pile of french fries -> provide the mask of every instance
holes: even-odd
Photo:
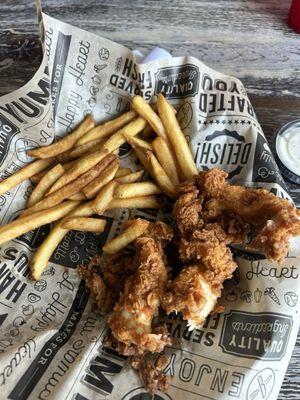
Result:
[[[112,120],[96,126],[92,115],[88,114],[74,131],[54,144],[31,150],[27,154],[37,159],[0,183],[0,196],[25,180],[30,179],[36,185],[27,203],[27,207],[16,220],[0,228],[0,245],[42,225],[57,221],[50,233],[36,252],[30,264],[31,277],[35,280],[39,278],[56,248],[69,230],[90,231],[100,233],[105,229],[105,219],[93,218],[94,214],[103,215],[107,210],[123,208],[159,208],[159,202],[156,195],[163,193],[172,198],[177,198],[177,185],[184,180],[192,178],[198,172],[185,137],[176,118],[176,111],[163,96],[159,94],[156,105],[150,106],[140,95],[132,98],[132,110]],[[145,170],[134,172],[127,168],[121,168],[118,155],[119,147],[128,141],[144,168],[154,181],[140,181]],[[121,235],[104,246],[104,251],[114,253],[132,241],[144,231],[147,224],[138,220],[130,224]]]

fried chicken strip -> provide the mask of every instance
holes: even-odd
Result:
[[[166,344],[170,343],[169,339],[165,331],[161,329],[153,327],[153,318],[157,313],[167,281],[167,269],[165,257],[163,249],[165,243],[171,240],[173,235],[171,228],[160,222],[158,222],[150,225],[147,231],[134,242],[135,247],[137,252],[135,262],[137,266],[133,274],[126,279],[123,292],[108,320],[112,335],[119,344],[119,351],[122,346],[122,354],[143,354],[148,351],[151,352],[161,352]]]
[[[300,235],[300,219],[296,209],[289,201],[277,197],[269,191],[262,189],[251,189],[235,185],[230,185],[226,180],[228,174],[221,170],[216,168],[209,171],[202,172],[195,178],[195,182],[201,197],[205,197],[205,205],[203,208],[203,212],[207,219],[215,219],[229,212],[233,213],[241,218],[246,222],[259,228],[259,230],[251,244],[251,248],[258,250],[262,249],[267,258],[279,262],[283,260],[289,248],[289,239],[293,236]]]
[[[163,306],[168,314],[174,311],[182,313],[184,319],[188,321],[188,325],[190,329],[200,326],[215,307],[218,299],[221,295],[224,281],[230,278],[237,266],[232,257],[231,251],[222,238],[226,238],[225,232],[221,233],[221,228],[216,232],[211,225],[208,229],[195,230],[188,240],[184,238],[180,240],[180,257],[185,266],[176,278],[168,283],[168,291],[164,294]]]

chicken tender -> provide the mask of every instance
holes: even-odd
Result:
[[[136,349],[135,354],[142,354],[146,352],[161,352],[167,343],[171,343],[166,334],[153,330],[153,318],[157,315],[158,310],[167,281],[167,269],[166,260],[163,249],[166,242],[171,240],[172,236],[172,230],[166,224],[159,222],[150,225],[150,227],[143,235],[136,239],[134,244],[137,250],[136,261],[137,267],[133,274],[125,281],[124,290],[120,297],[119,301],[115,306],[108,320],[112,335],[117,341],[125,345],[123,354],[127,354],[126,347],[132,352],[132,345]]]

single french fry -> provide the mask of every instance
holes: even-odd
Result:
[[[55,192],[51,193],[50,195],[43,199],[32,207],[24,211],[23,215],[28,215],[33,213],[39,211],[52,207],[60,203],[64,200],[69,198],[76,193],[82,190],[82,188],[98,176],[103,169],[103,164],[100,160],[100,162],[86,172],[75,180],[64,186]]]
[[[22,217],[4,226],[0,227],[0,244],[2,244],[21,235],[37,228],[41,226],[57,220],[63,217],[67,214],[73,209],[78,206],[78,202],[67,201],[61,204],[60,204],[48,209],[41,211],[25,217]]]
[[[97,218],[79,217],[70,217],[63,220],[62,226],[64,229],[90,232],[101,233],[105,230],[106,221],[102,219]]]
[[[118,185],[115,190],[114,195],[117,198],[130,198],[134,197],[151,195],[158,194],[162,193],[161,190],[157,185],[152,182],[140,182],[136,183],[127,183]]]
[[[112,120],[106,122],[102,124],[96,126],[88,132],[76,143],[75,147],[93,140],[102,138],[106,138],[120,129],[125,125],[131,122],[137,115],[134,111],[131,110]]]
[[[178,194],[177,193],[176,188],[173,184],[163,168],[162,167],[155,156],[152,152],[147,152],[147,156],[151,167],[153,177],[159,186],[165,194],[172,198],[176,198]]]
[[[184,175],[186,179],[191,179],[195,175],[197,175],[198,171],[195,163],[190,149],[183,132],[182,131],[177,120],[171,105],[170,105],[162,94],[159,94],[157,101],[159,115],[164,126],[169,140],[174,150],[180,168]]]
[[[89,154],[95,151],[95,149],[100,149],[102,144],[104,143],[105,139],[98,139],[83,144],[75,148],[73,148],[65,152],[60,154],[56,157],[59,162],[65,162],[70,161],[83,156],[84,155]]]
[[[131,209],[135,208],[138,209],[156,209],[160,207],[160,206],[155,195],[150,195],[148,196],[143,196],[132,198],[121,198],[123,199],[114,198],[109,204],[109,208],[108,206],[107,210],[116,209],[128,208]]]
[[[108,207],[112,200],[114,196],[114,191],[117,184],[117,182],[113,181],[111,181],[102,188],[95,199],[94,200],[92,204],[92,208],[94,212],[100,215],[103,214]]]
[[[125,176],[120,177],[116,178],[115,176],[114,182],[115,181],[120,184],[131,183],[137,182],[143,176],[144,172],[143,170],[139,170],[139,171],[134,172]]]
[[[152,176],[151,166],[150,166],[145,150],[141,148],[135,146],[134,149],[134,151],[137,157],[141,163],[144,167],[147,172]]]
[[[129,168],[119,168],[116,173],[115,175],[115,179],[116,178],[122,177],[128,175],[132,173],[132,170]]]
[[[117,157],[107,153],[100,150],[97,151],[83,157],[77,161],[75,165],[68,171],[59,179],[57,181],[51,188],[46,195],[47,196],[63,187],[77,178],[89,170],[101,161],[102,161],[103,170],[111,162]]]
[[[87,132],[94,127],[95,123],[92,114],[88,114],[82,122],[78,125],[74,131],[58,141],[50,145],[43,147],[31,150],[27,153],[31,156],[43,159],[51,157],[54,157],[72,148],[77,141]]]
[[[61,228],[64,219],[57,223],[35,253],[30,263],[30,275],[32,279],[37,280],[41,277],[40,276],[44,270],[46,268],[51,256],[61,241],[68,232],[68,229]],[[76,216],[81,217],[88,217],[92,215],[93,211],[91,207],[92,202],[88,202],[81,205],[70,212],[66,217]]]
[[[149,225],[149,221],[144,220],[140,219],[136,219],[119,235],[103,246],[103,251],[109,254],[113,254],[117,252],[128,245],[128,244],[132,242],[144,233],[147,229]]]
[[[9,177],[0,182],[0,195],[4,194],[15,186],[19,184],[27,179],[31,178],[34,175],[44,170],[52,164],[53,164],[54,159],[48,159],[46,160],[37,160],[27,165],[23,168],[19,170],[15,173]]]
[[[139,138],[135,137],[131,137],[127,135],[124,135],[126,139],[126,140],[130,145],[139,147],[145,150],[152,150],[152,149],[151,145],[147,142]]]
[[[157,137],[152,143],[152,147],[154,151],[159,162],[172,182],[176,187],[180,182],[179,177],[177,171],[177,162],[175,156],[173,152],[170,148],[167,142],[161,137]]]
[[[83,192],[79,192],[69,197],[70,200],[76,201],[80,201],[85,200],[87,199]]]
[[[65,172],[64,167],[60,164],[55,165],[52,169],[48,171],[40,181],[31,194],[27,203],[27,207],[31,207],[37,203],[44,197],[45,193],[49,190],[56,180],[60,178]]]
[[[112,152],[117,149],[123,144],[127,142],[124,135],[129,136],[134,136],[136,135],[144,129],[146,125],[146,121],[141,117],[138,117],[128,124],[126,125],[111,136],[108,139],[103,145],[103,149],[105,149],[110,152]]]
[[[95,197],[101,189],[103,187],[113,179],[114,179],[116,173],[119,167],[119,162],[120,161],[116,160],[111,163],[102,171],[100,175],[82,189],[83,193],[85,194],[86,198],[91,199]]]
[[[131,104],[133,109],[148,122],[148,123],[157,134],[157,135],[162,137],[166,139],[167,138],[164,126],[163,126],[162,122],[157,114],[153,111],[152,107],[148,104],[144,98],[140,96],[134,96]]]

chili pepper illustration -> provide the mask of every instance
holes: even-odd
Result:
[[[276,293],[275,292],[275,288],[273,287],[268,287],[270,288],[266,288],[264,294],[270,297],[273,301],[279,305],[280,305],[280,302],[278,297]]]
[[[262,295],[262,291],[257,288],[253,293],[255,302],[258,303],[261,301]]]

